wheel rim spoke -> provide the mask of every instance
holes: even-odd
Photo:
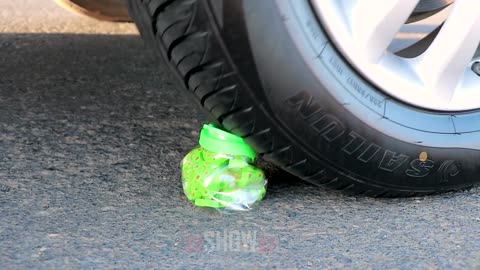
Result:
[[[417,59],[418,63],[417,70],[425,85],[428,90],[436,92],[439,98],[445,100],[451,100],[459,83],[463,76],[468,65],[476,51],[478,45],[480,41],[480,5],[477,1],[465,0],[459,0],[454,3],[452,12],[435,39],[427,50]]]
[[[480,109],[480,72],[472,72],[470,62],[480,61],[479,47],[480,39],[480,2],[476,0],[443,0],[436,0],[428,3],[422,0],[311,0],[318,14],[321,22],[333,43],[356,70],[371,83],[391,96],[409,104],[423,108],[444,111],[460,111]],[[431,12],[419,15],[417,11],[425,7]]]
[[[374,62],[378,61],[394,38],[396,34],[408,18],[417,5],[420,0],[390,0],[386,1],[364,0],[353,1],[345,0],[341,3],[350,15],[350,20],[349,24],[351,28],[353,38],[357,41],[358,46],[366,52],[368,60]]]

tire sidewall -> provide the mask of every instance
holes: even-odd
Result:
[[[321,28],[308,1],[288,0],[272,1],[244,1],[245,21],[256,67],[263,87],[267,105],[276,121],[290,138],[309,155],[315,157],[340,174],[355,181],[402,191],[437,191],[473,185],[480,169],[479,132],[480,112],[469,112],[455,115],[421,110],[394,100],[372,86],[354,71],[335,49]]]

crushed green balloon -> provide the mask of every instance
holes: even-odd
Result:
[[[222,130],[210,124],[203,127],[199,140],[200,146],[194,149],[186,155],[182,162],[182,182],[185,195],[194,205],[201,207],[222,208],[234,210],[250,210],[254,204],[262,200],[265,195],[267,182],[263,171],[252,164],[256,155],[249,145],[244,142],[242,138]]]

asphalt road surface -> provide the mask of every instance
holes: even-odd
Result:
[[[184,269],[305,269],[336,268],[409,269],[480,269],[480,189],[423,198],[395,199],[376,199],[346,196],[302,183],[287,174],[269,171],[270,184],[267,196],[255,211],[233,214],[225,214],[196,208],[186,201],[181,189],[179,165],[181,158],[195,145],[201,125],[207,118],[176,84],[166,68],[145,48],[133,25],[102,23],[69,14],[46,0],[14,1],[0,0],[0,269],[42,269],[163,268],[170,267]]]

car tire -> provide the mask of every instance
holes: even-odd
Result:
[[[292,0],[259,1],[255,0],[129,0],[129,11],[147,44],[163,57],[181,82],[205,110],[227,130],[243,137],[262,157],[303,180],[355,195],[390,197],[418,196],[469,188],[479,181],[480,165],[480,112],[474,111],[453,114],[420,109],[392,98],[363,78],[343,57],[328,38],[308,1]]]

